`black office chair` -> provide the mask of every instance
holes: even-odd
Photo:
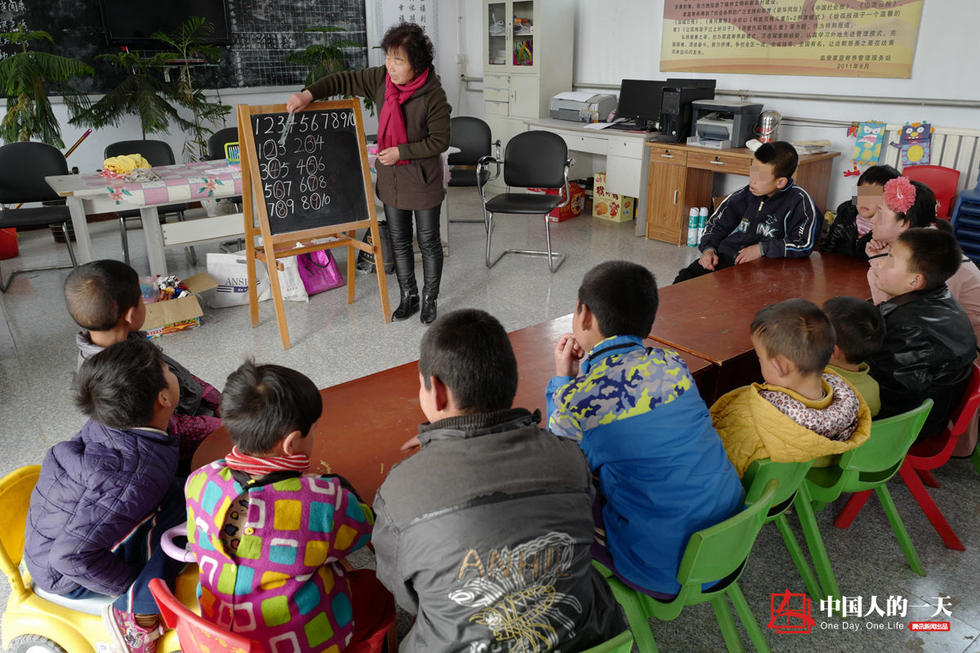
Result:
[[[225,145],[228,143],[239,142],[237,127],[229,127],[218,130],[211,135],[208,140],[208,156],[209,160],[216,160],[225,159]]]
[[[481,158],[491,154],[491,147],[495,146],[495,157],[500,158],[500,140],[493,142],[489,125],[481,119],[468,116],[461,116],[450,119],[451,134],[450,145],[459,148],[460,152],[448,155],[448,161],[450,172],[449,186],[479,186],[475,167]],[[449,222],[470,223],[481,223],[484,219],[454,219],[450,217]]]
[[[64,202],[45,181],[45,176],[69,174],[67,163],[60,151],[49,145],[37,142],[15,142],[0,147],[0,228],[19,228],[31,226],[61,225],[72,264],[21,269],[13,272],[5,283],[0,272],[0,292],[6,292],[16,275],[30,272],[71,268],[77,264],[70,242],[67,224],[70,219],[70,213]],[[35,202],[51,203],[35,208],[6,209],[2,205]]]
[[[173,152],[169,144],[163,141],[155,140],[129,140],[112,143],[104,149],[104,157],[108,158],[126,154],[141,154],[151,166],[159,166],[172,165],[176,163]],[[130,257],[126,224],[126,218],[140,217],[140,211],[136,209],[116,212],[120,225],[121,240],[125,263],[130,264]],[[176,213],[179,221],[183,221],[185,212],[188,208],[188,204],[176,204],[158,208],[161,217],[166,213]],[[189,258],[196,260],[195,254],[189,249],[188,254]]]
[[[498,175],[500,162],[492,156],[483,156],[477,164],[477,174],[484,212],[486,236],[486,266],[491,269],[503,256],[510,253],[537,256],[547,256],[551,272],[555,272],[565,260],[566,254],[552,251],[548,213],[555,208],[566,205],[569,201],[568,171],[573,162],[568,156],[567,145],[561,137],[551,132],[539,131],[529,131],[518,134],[507,143],[503,164],[505,184],[510,187],[564,188],[563,196],[520,193],[505,193],[496,195],[488,201],[485,194],[485,184],[490,180],[486,166],[492,163],[498,166],[494,179]],[[494,212],[509,214],[541,215],[546,227],[547,250],[508,249],[491,261],[491,245],[493,226],[493,216]]]

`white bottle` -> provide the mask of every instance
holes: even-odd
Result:
[[[700,238],[698,234],[699,211],[698,207],[692,207],[690,210],[689,215],[687,241],[687,246],[696,247],[700,242]]]
[[[700,207],[699,215],[698,220],[698,234],[697,238],[699,243],[703,236],[704,236],[706,224],[708,216],[708,211],[707,207]]]

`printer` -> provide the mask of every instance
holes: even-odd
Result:
[[[712,99],[703,99],[692,102],[691,138],[687,139],[689,144],[708,144],[728,141],[730,143],[721,147],[742,148],[747,140],[753,138],[754,131],[764,105],[745,102],[729,102]]]
[[[617,96],[610,94],[595,94],[588,92],[565,91],[552,97],[549,103],[549,115],[553,119],[582,122],[586,123],[606,121],[610,113],[616,109],[618,102]]]

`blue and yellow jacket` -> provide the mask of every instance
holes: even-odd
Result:
[[[598,475],[607,545],[618,573],[635,584],[656,592],[677,593],[680,588],[675,577],[690,534],[726,519],[744,506],[741,483],[711,422],[708,410],[685,363],[675,351],[643,347],[642,338],[618,335],[598,343],[583,360],[579,377],[553,377],[547,386],[549,429],[556,435],[578,439],[593,472]]]

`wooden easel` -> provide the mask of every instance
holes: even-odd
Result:
[[[288,350],[290,342],[278,272],[284,268],[278,259],[339,247],[347,247],[347,303],[353,303],[355,292],[355,262],[357,250],[373,254],[384,322],[391,321],[381,244],[359,104],[355,99],[312,103],[303,112],[347,109],[353,112],[360,162],[360,179],[363,186],[368,218],[274,234],[265,200],[265,181],[260,173],[252,117],[261,114],[277,114],[276,119],[286,113],[286,105],[238,105],[238,130],[241,147],[242,189],[250,313],[252,326],[259,324],[256,260],[266,262],[278,327],[283,348]],[[356,238],[356,229],[370,228],[372,246],[362,242]],[[332,241],[324,243],[313,243],[309,241],[330,237]],[[261,236],[260,244],[256,245],[256,236]]]

